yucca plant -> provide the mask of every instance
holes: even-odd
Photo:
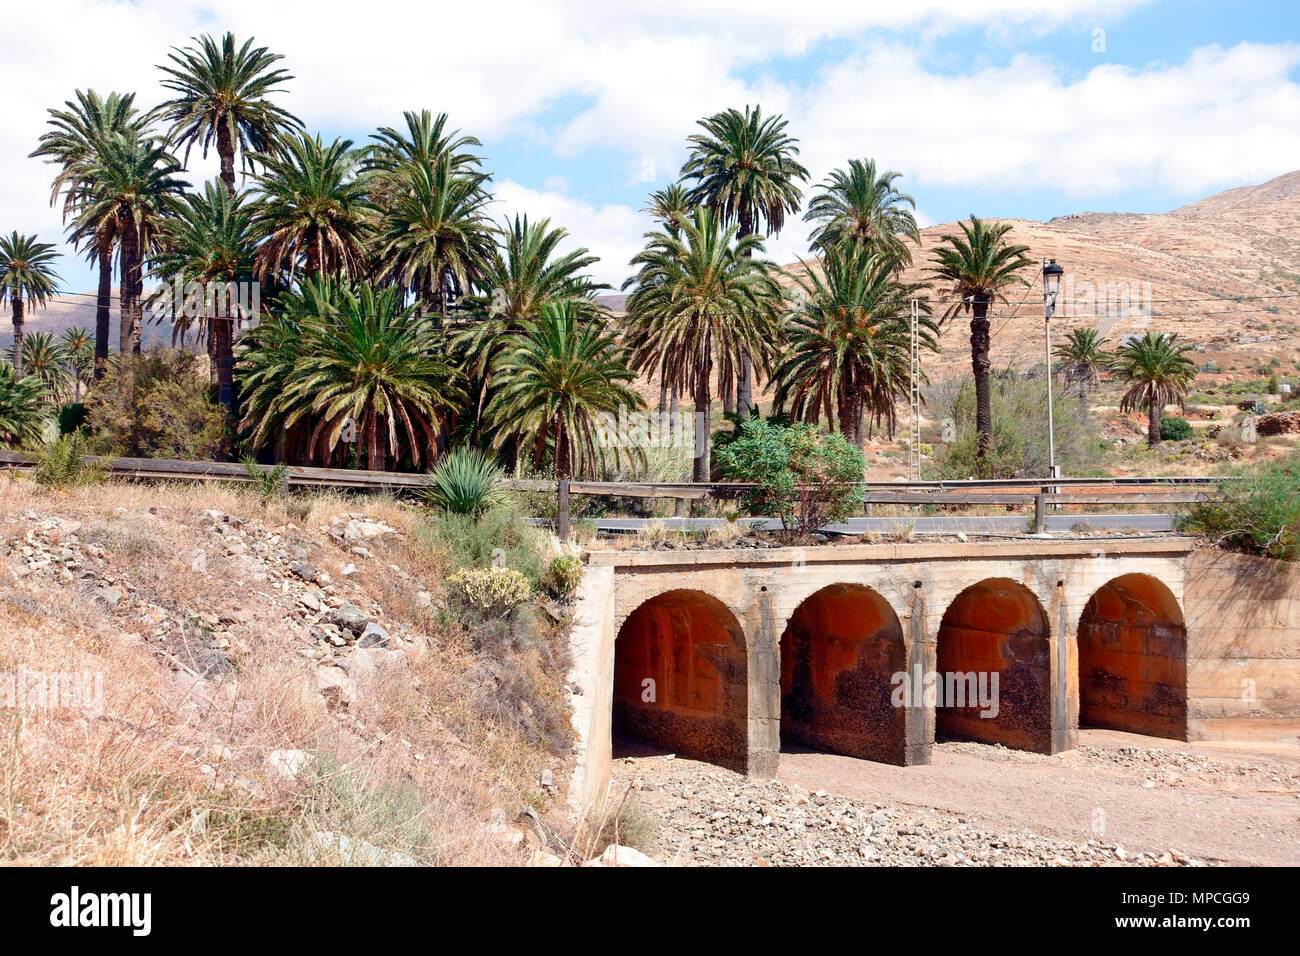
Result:
[[[427,484],[417,492],[423,500],[435,508],[451,513],[473,515],[482,513],[505,497],[501,483],[505,471],[479,449],[458,449],[443,457],[429,473]]]

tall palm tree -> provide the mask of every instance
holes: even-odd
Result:
[[[199,302],[178,303],[173,315],[173,341],[183,340],[192,322],[197,320],[199,337],[207,342],[211,365],[210,375],[223,405],[233,407],[233,335],[238,324],[252,317],[240,315],[239,303],[229,287],[221,296],[206,294],[228,284],[252,281],[255,269],[255,236],[253,212],[245,193],[231,194],[217,181],[206,183],[203,192],[187,194],[166,224],[161,239],[162,249],[154,261],[153,274],[166,282],[203,283],[206,289]],[[196,306],[200,314],[192,314]]]
[[[275,152],[286,132],[303,128],[300,120],[268,99],[273,93],[282,92],[284,83],[293,78],[286,70],[272,66],[284,57],[254,45],[251,38],[237,48],[234,35],[228,32],[218,41],[209,35],[193,38],[198,47],[176,48],[169,55],[172,65],[158,66],[168,77],[161,85],[177,95],[158,106],[152,114],[169,127],[169,141],[176,146],[185,144],[185,162],[193,145],[199,144],[205,159],[214,140],[220,161],[220,176],[230,196],[235,194],[235,155],[238,148],[242,169],[251,170],[254,162],[267,153]]]
[[[261,241],[258,257],[259,272],[265,282],[283,271],[293,278],[301,257],[307,275],[327,274],[354,278],[360,274],[375,206],[368,197],[366,176],[357,172],[362,153],[353,150],[351,140],[337,139],[327,145],[319,137],[304,134],[287,141],[283,155],[263,158],[263,172],[257,175],[258,237]]]
[[[1006,242],[1011,224],[990,224],[972,215],[969,223],[959,223],[963,235],[943,235],[933,253],[932,276],[949,284],[955,300],[941,318],[947,320],[964,311],[970,313],[971,351],[976,393],[977,456],[982,459],[990,446],[992,438],[991,392],[989,379],[991,364],[989,356],[991,337],[988,309],[993,302],[1005,299],[1005,290],[1014,284],[1027,285],[1021,273],[1033,263],[1026,253],[1029,247]]]
[[[899,280],[896,259],[865,244],[844,243],[827,246],[817,269],[806,267],[806,277],[800,280],[808,306],[793,315],[785,333],[788,344],[774,372],[776,410],[789,408],[794,417],[815,422],[823,416],[855,445],[862,446],[865,418],[893,432],[897,397],[907,394],[910,381],[911,349],[909,301],[922,287]],[[937,352],[937,327],[928,315],[928,304],[918,322],[922,347]]]
[[[75,100],[65,101],[66,110],[50,109],[49,130],[40,137],[37,149],[31,154],[59,166],[53,182],[51,204],[55,203],[60,192],[64,192],[63,220],[76,219],[78,199],[86,195],[91,184],[77,180],[77,171],[93,168],[95,156],[111,133],[134,139],[144,134],[146,122],[134,105],[134,94],[109,93],[105,98],[92,89],[75,91]],[[75,243],[84,247],[87,260],[97,265],[98,279],[94,349],[94,375],[101,378],[108,358],[112,285],[113,257],[118,241],[116,212],[111,212],[88,229],[78,233]]]
[[[71,376],[66,365],[67,360],[61,344],[49,332],[39,331],[26,336],[23,343],[23,368],[25,374],[35,376],[46,390],[47,400],[55,405],[61,402],[71,381]]]
[[[482,188],[484,176],[458,172],[446,156],[432,165],[412,163],[401,167],[387,180],[394,188],[386,197],[378,228],[377,253],[382,278],[390,278],[413,293],[427,308],[437,307],[445,321],[450,294],[461,295],[484,279],[493,254],[495,229],[483,212],[490,199]]]
[[[715,368],[720,368],[724,387],[734,381],[735,371],[745,356],[753,356],[766,371],[779,336],[778,308],[782,297],[768,261],[753,257],[763,251],[761,239],[754,234],[739,238],[736,226],[722,226],[721,216],[702,206],[676,228],[647,234],[647,247],[630,262],[639,269],[626,305],[634,326],[628,338],[637,366],[659,368],[671,384],[694,395],[696,420],[703,441],[694,466],[695,481],[710,481],[711,381]]]
[[[875,160],[849,160],[848,170],[833,170],[810,201],[804,221],[819,224],[811,240],[813,250],[821,250],[833,244],[844,241],[866,244],[895,258],[900,269],[911,264],[911,249],[907,240],[919,245],[920,235],[913,211],[915,204],[914,198],[899,191],[895,184],[902,174],[896,171],[888,170],[878,174]]]
[[[1064,363],[1067,382],[1073,385],[1080,399],[1080,419],[1085,421],[1088,414],[1091,388],[1097,385],[1099,372],[1108,367],[1109,361],[1104,349],[1106,337],[1094,329],[1079,327],[1068,332],[1064,342],[1057,345],[1054,351],[1055,356]]]
[[[502,335],[519,330],[522,319],[539,318],[547,306],[565,302],[571,315],[580,319],[604,318],[605,311],[595,300],[596,293],[610,286],[595,282],[585,271],[600,260],[583,246],[561,255],[557,249],[570,235],[563,227],[552,227],[550,218],[531,222],[526,215],[504,220],[497,234],[497,242],[480,284],[486,294],[469,300],[480,316],[466,320],[456,338],[457,353],[470,377],[475,431],[480,428],[489,393],[493,363],[503,349]]]
[[[376,141],[367,160],[369,167],[388,172],[392,172],[405,165],[433,168],[446,159],[454,172],[477,175],[483,158],[469,150],[481,148],[482,142],[471,135],[462,135],[459,130],[446,130],[448,115],[442,112],[435,117],[428,109],[418,112],[404,111],[405,130],[383,127],[370,137]]]
[[[689,215],[694,206],[689,197],[689,189],[679,180],[651,193],[644,209],[662,225],[671,226],[681,219]]]
[[[447,362],[445,344],[427,318],[400,304],[400,289],[342,285],[315,296],[327,308],[299,320],[298,355],[284,378],[282,394],[263,404],[258,396],[248,403],[249,415],[266,415],[288,430],[303,422],[312,427],[306,443],[318,460],[329,460],[348,429],[354,428],[363,447],[368,470],[383,470],[390,459],[398,461],[408,454],[415,468],[437,456],[440,424],[448,408],[464,400],[458,371]],[[246,417],[245,424],[264,436],[271,430],[264,423]]]
[[[17,447],[39,443],[43,437],[48,410],[42,383],[34,376],[19,377],[10,363],[0,360],[0,444]]]
[[[521,321],[519,330],[508,337],[492,371],[497,385],[485,413],[495,429],[498,448],[509,438],[517,439],[523,447],[532,447],[533,467],[541,468],[549,442],[551,446],[555,478],[571,478],[575,473],[596,476],[608,463],[622,459],[624,450],[616,444],[607,448],[600,439],[601,416],[618,416],[620,408],[639,409],[645,404],[629,384],[634,378],[624,350],[612,333],[598,322],[575,317],[567,302],[546,305],[541,318]],[[634,458],[639,450],[629,450]]]
[[[721,217],[722,225],[738,224],[737,239],[744,240],[762,226],[765,235],[780,234],[787,215],[797,211],[802,195],[798,183],[808,180],[808,171],[797,161],[798,141],[785,133],[787,122],[780,114],[763,119],[761,107],[745,107],[744,112],[732,108],[697,121],[704,131],[688,137],[692,150],[680,173],[683,181],[694,181],[688,196],[692,205],[707,205]],[[740,416],[749,416],[752,405],[753,367],[751,356],[742,355],[735,407]]]
[[[76,218],[71,235],[76,242],[111,231],[117,238],[119,250],[120,298],[119,347],[123,357],[141,351],[143,273],[145,264],[157,250],[164,222],[187,184],[177,176],[183,169],[159,139],[113,133],[105,137],[99,148],[74,168]]]
[[[1120,410],[1125,413],[1136,410],[1146,410],[1148,414],[1148,445],[1153,446],[1161,442],[1159,423],[1164,407],[1172,403],[1183,406],[1188,389],[1196,375],[1196,364],[1185,354],[1192,350],[1192,346],[1178,344],[1176,334],[1148,332],[1143,337],[1130,340],[1118,349],[1111,370],[1123,381],[1130,384],[1121,399]]]
[[[0,307],[8,300],[12,310],[13,341],[12,360],[16,378],[23,378],[23,359],[24,313],[25,307],[44,307],[51,296],[56,294],[59,281],[51,266],[58,255],[53,244],[40,242],[35,235],[23,236],[15,231],[6,237],[0,235]]]
[[[82,384],[88,380],[94,369],[94,358],[95,338],[86,328],[79,326],[73,326],[65,329],[60,342],[69,373],[74,385],[74,400],[80,401]]]

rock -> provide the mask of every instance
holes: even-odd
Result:
[[[344,705],[355,703],[357,698],[355,686],[347,673],[337,666],[322,664],[317,667],[315,674],[315,690],[323,697],[327,704]]]
[[[406,655],[401,650],[389,650],[381,647],[356,648],[347,663],[348,673],[357,694],[363,694],[371,692],[377,684],[392,675],[405,671],[407,667]]]
[[[560,857],[548,852],[543,849],[534,850],[528,861],[527,865],[531,867],[560,867],[564,864]]]
[[[110,611],[115,610],[123,596],[123,592],[121,588],[115,587],[105,587],[96,590],[94,593],[94,600]]]
[[[297,577],[310,583],[315,582],[319,574],[318,570],[308,562],[300,560],[293,563],[290,568],[290,572]]]
[[[303,750],[276,750],[268,753],[264,760],[264,764],[270,771],[281,779],[287,781],[294,781],[312,760],[312,756]]]
[[[410,867],[418,865],[418,860],[404,853],[384,850],[367,842],[330,831],[318,831],[313,833],[311,842],[306,848],[306,856],[313,862],[337,862],[347,866],[395,866]]]
[[[357,648],[381,647],[386,649],[395,647],[396,641],[383,626],[373,622],[368,622],[357,641]]]
[[[359,635],[364,631],[369,621],[369,617],[351,602],[345,603],[331,611],[329,617],[330,622],[342,629]]]
[[[660,863],[642,852],[629,847],[612,844],[598,858],[583,863],[583,867],[660,867]]]

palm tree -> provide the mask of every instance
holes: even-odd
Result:
[[[110,234],[116,237],[119,249],[120,311],[119,349],[123,356],[139,353],[141,343],[143,272],[145,263],[157,252],[163,224],[186,185],[177,176],[183,169],[159,140],[113,132],[106,136],[95,152],[73,168],[75,210],[72,237],[75,243]]]
[[[679,181],[651,193],[644,209],[662,225],[671,227],[679,220],[689,215],[694,207],[689,198],[689,191],[683,183]]]
[[[899,281],[896,260],[866,244],[846,243],[826,246],[819,269],[806,268],[806,277],[800,281],[808,306],[793,315],[786,331],[788,345],[774,372],[774,407],[779,411],[788,407],[796,418],[816,422],[824,415],[850,442],[862,446],[865,417],[893,432],[897,397],[907,394],[911,371],[910,301],[922,287]],[[918,323],[922,347],[937,352],[937,327],[928,315],[928,304]]]
[[[90,184],[76,179],[77,171],[93,168],[95,156],[111,133],[133,138],[143,135],[146,123],[134,107],[134,94],[111,93],[103,97],[93,90],[75,91],[75,101],[66,101],[66,110],[50,109],[48,124],[52,129],[41,135],[38,147],[30,156],[43,158],[59,167],[53,182],[51,205],[62,190],[65,194],[63,213],[64,222],[76,217],[79,198],[86,195]],[[113,257],[118,239],[116,214],[112,211],[91,228],[80,233],[77,242],[85,247],[87,259],[98,266],[98,281],[94,350],[94,375],[101,378],[109,352]]]
[[[779,336],[778,309],[781,296],[769,262],[753,257],[764,250],[758,235],[737,236],[737,227],[721,225],[721,217],[706,207],[699,207],[677,227],[647,234],[648,246],[631,261],[640,271],[628,284],[635,286],[626,303],[633,327],[628,339],[637,366],[658,368],[673,386],[694,394],[697,428],[702,431],[702,451],[695,461],[695,481],[710,481],[711,379],[716,367],[725,387],[734,381],[735,370],[745,356],[754,356],[766,371]]]
[[[510,437],[532,450],[533,468],[541,468],[549,441],[552,446],[555,478],[569,478],[576,473],[596,476],[609,462],[621,459],[623,450],[616,443],[607,449],[600,439],[601,416],[618,416],[620,408],[639,409],[645,403],[629,384],[635,377],[628,366],[626,353],[609,330],[597,322],[577,317],[565,301],[544,307],[542,318],[522,320],[519,331],[509,335],[493,368],[495,386],[485,414],[496,430],[498,448]]]
[[[307,276],[326,274],[355,278],[361,271],[374,206],[367,194],[366,176],[356,174],[361,154],[352,149],[352,141],[337,139],[325,146],[319,136],[302,135],[288,140],[283,156],[265,157],[255,197],[258,204],[257,233],[261,243],[258,255],[258,270],[265,282],[284,270],[292,279],[301,256]]]
[[[943,235],[934,251],[932,275],[950,284],[952,294],[956,299],[941,318],[946,321],[962,311],[970,311],[971,350],[976,396],[977,456],[983,459],[992,441],[992,418],[989,376],[991,365],[989,354],[991,335],[987,316],[989,305],[1000,299],[1005,300],[1004,292],[1012,284],[1028,284],[1020,273],[1033,263],[1026,255],[1028,246],[1007,243],[1006,236],[1011,230],[1011,224],[990,224],[972,215],[969,223],[959,223],[963,236]]]
[[[227,32],[219,42],[209,35],[193,38],[199,47],[174,48],[169,57],[173,65],[158,66],[168,77],[161,86],[178,94],[155,108],[153,115],[169,126],[169,141],[175,145],[185,144],[185,162],[197,142],[205,159],[214,140],[220,160],[220,176],[230,196],[235,194],[235,154],[238,147],[242,168],[250,171],[255,160],[276,150],[286,131],[303,128],[300,120],[268,99],[271,94],[282,91],[282,84],[294,78],[282,68],[271,68],[283,55],[271,53],[266,47],[253,47],[251,38],[237,49],[234,34]]]
[[[231,194],[217,181],[206,183],[203,192],[187,194],[165,226],[161,241],[162,249],[155,259],[153,274],[166,282],[203,283],[204,289],[199,302],[191,302],[188,296],[176,306],[173,316],[173,343],[183,342],[192,321],[198,319],[198,336],[207,343],[211,364],[210,375],[223,405],[233,406],[233,347],[235,327],[243,319],[231,284],[251,281],[255,270],[255,237],[253,213],[245,193]],[[213,290],[225,286],[220,302]]]
[[[66,366],[67,358],[60,343],[49,332],[39,331],[26,336],[23,343],[23,367],[26,375],[35,376],[46,390],[47,400],[55,404],[61,402],[65,391],[72,378]]]
[[[447,316],[449,294],[461,295],[483,280],[494,252],[494,228],[483,212],[490,199],[482,188],[484,176],[456,172],[451,159],[444,157],[432,166],[414,163],[400,167],[387,181],[393,186],[381,215],[377,245],[382,278],[392,278],[430,308],[437,307],[445,321]]]
[[[1055,356],[1064,363],[1066,380],[1074,385],[1081,400],[1080,419],[1085,421],[1089,410],[1090,390],[1098,381],[1098,373],[1108,367],[1109,360],[1104,351],[1106,337],[1093,329],[1079,327],[1067,333],[1064,343],[1058,344],[1054,350]]]
[[[383,470],[390,458],[397,461],[408,454],[415,468],[438,455],[438,434],[447,409],[463,400],[459,372],[447,362],[445,343],[424,315],[400,305],[400,289],[377,289],[370,284],[329,286],[329,279],[318,278],[310,298],[326,307],[298,321],[297,355],[282,382],[283,392],[264,401],[262,393],[251,396],[244,424],[257,435],[267,435],[276,427],[292,429],[301,422],[312,427],[306,444],[318,460],[329,460],[347,431],[354,427],[365,451],[368,470]],[[270,424],[253,416],[268,417]]]
[[[762,225],[765,235],[779,234],[787,215],[797,210],[802,194],[797,184],[808,179],[808,171],[797,161],[798,141],[785,133],[787,122],[780,114],[763,119],[760,107],[746,107],[743,113],[733,108],[697,121],[704,131],[688,137],[693,149],[681,172],[682,179],[694,181],[688,197],[691,205],[707,205],[720,217],[723,225],[738,224],[737,239],[744,240]],[[735,410],[743,417],[748,417],[752,404],[753,372],[751,356],[742,355]]]
[[[60,343],[74,386],[74,400],[80,401],[82,384],[87,381],[94,368],[94,356],[95,338],[86,328],[78,326],[73,326],[64,330]]]
[[[890,170],[878,174],[874,159],[859,160],[849,160],[848,170],[834,170],[810,202],[804,221],[820,223],[810,242],[814,250],[822,250],[838,242],[852,242],[866,244],[895,258],[899,269],[911,265],[911,250],[906,240],[919,244],[920,234],[913,212],[916,204],[911,196],[900,192],[894,184],[903,174]]]
[[[1148,414],[1148,446],[1160,443],[1160,419],[1165,406],[1176,402],[1182,408],[1190,385],[1196,375],[1196,365],[1186,354],[1193,346],[1176,344],[1176,334],[1148,332],[1142,337],[1131,340],[1121,345],[1111,366],[1112,371],[1122,380],[1131,384],[1121,399],[1120,409],[1123,413],[1145,409]]]
[[[471,135],[461,135],[459,130],[446,131],[448,115],[442,112],[435,117],[429,110],[419,112],[407,111],[402,114],[407,128],[403,132],[390,127],[381,127],[371,138],[377,141],[367,161],[369,167],[387,172],[393,172],[405,165],[433,168],[446,159],[454,172],[487,176],[477,172],[483,158],[468,150],[482,147],[481,141]]]
[[[488,262],[480,286],[489,293],[469,300],[472,306],[483,311],[480,317],[467,320],[456,338],[457,353],[471,380],[475,432],[480,429],[491,383],[491,369],[503,346],[503,335],[519,330],[522,319],[540,318],[547,306],[565,302],[571,315],[580,319],[604,318],[606,312],[595,300],[597,292],[610,286],[592,280],[584,271],[600,260],[583,246],[560,256],[556,248],[570,235],[563,227],[552,228],[550,218],[532,222],[524,215],[505,220],[497,234],[497,244]]]
[[[23,378],[23,331],[25,307],[35,308],[45,306],[50,296],[57,294],[58,278],[51,266],[58,255],[53,244],[40,242],[35,235],[22,236],[15,230],[9,237],[0,236],[0,307],[8,300],[12,309],[13,340],[12,361],[16,378]]]
[[[42,440],[47,416],[44,389],[40,381],[34,376],[19,377],[10,363],[0,361],[0,444],[18,447],[35,444]]]

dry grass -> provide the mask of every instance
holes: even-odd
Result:
[[[422,515],[395,500],[323,494],[262,502],[250,489],[214,484],[152,486],[113,482],[57,492],[0,475],[0,586],[0,674],[68,672],[102,674],[103,707],[0,707],[0,862],[115,865],[350,862],[316,841],[322,831],[370,844],[390,862],[493,865],[522,862],[526,854],[483,829],[495,809],[512,819],[527,808],[546,821],[562,813],[536,783],[541,768],[564,774],[555,746],[508,718],[524,710],[564,712],[563,672],[545,640],[519,654],[498,651],[488,658],[440,607],[439,583],[449,572],[444,559],[413,533]],[[384,623],[420,638],[409,646],[406,669],[388,676],[347,710],[333,710],[313,691],[314,664],[302,656],[304,627],[241,581],[238,561],[229,560],[198,531],[206,508],[278,528],[286,539],[311,547],[313,563],[342,583],[341,568],[359,559],[327,536],[334,517],[358,512],[393,526],[400,534],[368,540],[364,572],[346,579],[357,600],[382,606]],[[22,516],[28,512],[78,520],[80,542],[103,549],[104,561],[131,596],[131,612],[107,608],[82,581],[18,578],[2,555],[21,545]],[[193,647],[209,643],[214,622],[241,613],[246,622],[233,625],[228,665],[204,679]],[[494,699],[480,680],[486,671],[513,674],[512,694],[532,694],[533,700]],[[291,780],[267,763],[276,750],[304,750],[311,761]],[[415,582],[425,582],[434,600],[421,602]],[[203,574],[194,571],[197,552],[203,551]]]

